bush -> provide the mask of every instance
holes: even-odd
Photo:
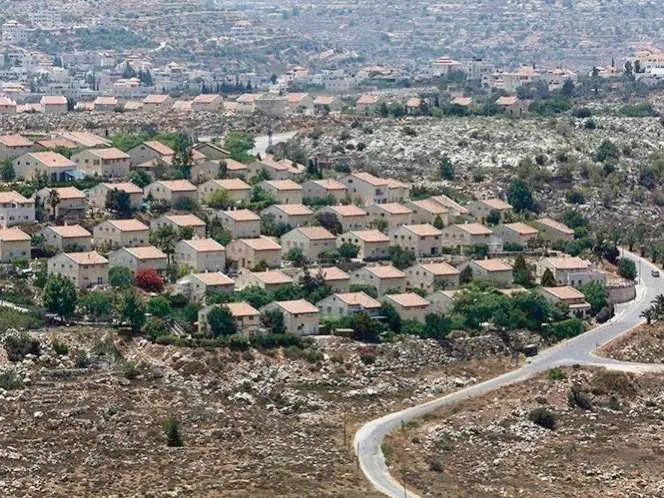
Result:
[[[93,347],[92,352],[93,355],[106,358],[108,361],[115,362],[120,361],[123,357],[121,352],[114,344],[107,342],[99,342]]]
[[[612,308],[608,306],[605,306],[600,309],[596,316],[596,319],[598,323],[604,323],[608,321],[613,315],[613,313]]]
[[[234,334],[229,336],[227,340],[228,347],[232,350],[237,351],[245,351],[249,349],[251,345],[250,340],[245,336],[241,334]]]
[[[69,351],[69,349],[68,345],[56,339],[52,342],[52,346],[55,353],[60,356],[64,356],[68,355]]]
[[[543,329],[543,336],[549,338],[556,340],[561,340],[575,337],[585,331],[584,322],[578,318],[570,318],[570,319],[551,324]]]
[[[568,403],[570,407],[577,407],[583,410],[592,410],[592,402],[589,395],[577,388],[573,388],[568,394]]]
[[[23,381],[19,375],[12,371],[4,371],[0,373],[0,389],[7,390],[7,391],[19,389],[23,387]]]
[[[185,211],[191,212],[196,209],[197,205],[196,201],[190,198],[186,197],[179,197],[172,207],[176,210]]]
[[[577,118],[581,118],[583,119],[588,118],[592,116],[591,110],[585,107],[578,107],[580,108],[576,108],[572,111],[572,115]]]
[[[161,276],[153,269],[147,269],[138,271],[135,278],[136,285],[147,292],[160,292],[164,286],[164,282]]]
[[[623,106],[620,113],[627,117],[654,117],[659,115],[654,109],[651,103],[647,102],[636,104]]]
[[[15,329],[38,329],[42,327],[43,323],[41,318],[32,313],[25,313],[12,309],[4,307],[0,307],[0,330]]]
[[[584,204],[586,201],[585,197],[583,193],[577,190],[571,190],[567,192],[566,197],[567,202],[573,204]]]
[[[140,372],[138,371],[136,362],[130,360],[125,362],[124,362],[122,366],[122,370],[124,377],[130,380],[133,380],[137,378]]]
[[[5,339],[4,348],[7,354],[9,361],[14,362],[22,361],[29,353],[34,356],[38,356],[41,354],[39,341],[31,337],[25,333],[17,335],[10,335]]]
[[[370,348],[364,348],[359,351],[360,360],[361,360],[363,364],[367,365],[371,365],[375,363],[376,359],[376,354],[374,348],[368,347]]]
[[[430,471],[441,472],[443,472],[443,463],[438,460],[434,460],[430,462],[430,466],[429,467]]]
[[[529,412],[528,419],[532,422],[539,426],[550,430],[554,430],[556,426],[556,416],[550,409],[542,407],[533,409]]]
[[[633,260],[626,258],[620,258],[617,263],[617,268],[618,274],[622,277],[632,281],[636,279],[637,273],[636,266]]]
[[[90,362],[89,358],[86,352],[81,350],[79,350],[76,354],[74,360],[74,366],[77,368],[83,369],[88,367]]]
[[[549,378],[554,381],[563,380],[567,377],[566,376],[565,372],[560,368],[556,367],[549,370],[548,373]]]
[[[163,429],[167,439],[167,446],[172,447],[183,447],[183,439],[182,437],[180,423],[178,419],[175,415],[170,414],[164,423]]]
[[[152,317],[148,319],[143,329],[145,334],[153,341],[157,342],[160,337],[168,335],[168,330],[165,323],[163,319],[156,317]]]
[[[637,394],[637,387],[633,381],[633,377],[629,373],[605,370],[601,370],[594,375],[592,381],[592,392],[597,395],[602,395],[614,393],[629,397]]]

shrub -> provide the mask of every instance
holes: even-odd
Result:
[[[371,365],[375,363],[376,359],[376,355],[374,350],[373,349],[365,348],[359,352],[360,359],[364,365]]]
[[[12,371],[4,371],[0,373],[0,389],[7,390],[7,391],[19,389],[23,387],[23,382],[19,375]]]
[[[583,410],[592,410],[592,402],[588,394],[584,392],[577,388],[573,388],[568,394],[568,403],[570,407],[577,407]]]
[[[528,419],[532,422],[539,426],[550,430],[554,430],[556,426],[556,416],[550,409],[542,407],[533,409],[529,412]]]
[[[164,286],[164,282],[161,276],[153,269],[148,269],[144,270],[141,270],[136,273],[135,281],[137,286],[144,290],[148,292],[160,292]]]
[[[60,356],[64,356],[68,355],[69,351],[69,348],[67,344],[60,341],[56,339],[52,342],[52,346],[55,353]]]
[[[429,467],[430,471],[441,472],[443,472],[443,463],[438,460],[434,460],[430,462],[430,466]]]
[[[197,205],[196,201],[187,197],[179,197],[172,207],[176,210],[187,211],[191,212],[196,209]]]
[[[598,323],[604,323],[608,321],[612,316],[613,314],[612,309],[608,306],[603,306],[597,314],[596,319]]]
[[[585,197],[583,193],[577,190],[570,190],[566,195],[566,199],[568,203],[575,204],[583,204],[586,202]]]
[[[549,370],[548,373],[549,378],[554,381],[563,380],[566,378],[566,374],[564,372],[561,368],[556,367]]]
[[[74,366],[77,368],[83,369],[88,367],[90,362],[87,353],[84,351],[80,350],[76,353],[74,361]]]
[[[106,358],[108,361],[115,362],[121,360],[123,356],[121,352],[114,344],[107,342],[99,342],[93,347],[92,352],[93,355]]]
[[[39,341],[31,337],[25,333],[17,335],[11,335],[7,337],[4,344],[4,348],[10,361],[15,362],[21,361],[29,354],[35,356],[39,356],[41,354]]]
[[[572,111],[572,115],[577,118],[581,118],[583,119],[588,118],[592,115],[591,110],[585,107],[578,107],[580,108],[576,108]]]
[[[181,432],[180,422],[174,414],[170,414],[164,423],[163,429],[167,439],[167,446],[172,447],[183,447],[183,440]]]
[[[122,371],[125,378],[132,380],[137,378],[140,372],[137,368],[136,362],[130,360],[123,363],[122,367]]]
[[[156,317],[151,317],[146,323],[144,327],[144,331],[147,336],[153,341],[155,341],[162,336],[168,335],[168,330],[165,323],[163,319]]]
[[[600,371],[595,374],[592,381],[592,392],[598,395],[613,393],[620,394],[624,396],[633,396],[637,393],[637,389],[630,374],[623,372],[612,371],[604,370],[605,371]]]
[[[228,345],[231,350],[238,351],[244,351],[248,350],[251,345],[250,340],[245,336],[241,334],[232,334],[228,339]]]
[[[619,258],[617,265],[617,271],[620,276],[629,280],[633,280],[636,278],[637,272],[636,266],[633,260],[626,258]]]
[[[322,360],[323,356],[320,352],[313,350],[307,350],[304,355],[305,359],[311,364],[315,364]]]

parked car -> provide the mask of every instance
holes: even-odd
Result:
[[[657,270],[652,270],[651,275],[655,278],[659,278],[660,276],[660,272]]]

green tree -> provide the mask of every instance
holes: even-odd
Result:
[[[226,148],[231,154],[232,159],[239,161],[247,161],[251,159],[249,152],[255,145],[254,137],[249,132],[243,131],[231,131],[225,134],[224,144]]]
[[[55,221],[57,208],[61,201],[60,196],[57,190],[51,188],[48,195],[48,204],[51,208],[51,213],[52,221]]]
[[[264,311],[260,318],[262,325],[266,328],[273,334],[284,334],[286,331],[283,313],[277,309]]]
[[[528,288],[532,285],[532,275],[522,254],[515,259],[515,263],[513,269],[513,279],[515,284]]]
[[[128,193],[117,189],[113,189],[108,192],[105,206],[107,210],[114,212],[123,217],[130,216],[132,212],[132,209],[130,197]]]
[[[380,310],[380,314],[385,317],[385,322],[390,330],[395,333],[400,333],[401,331],[402,322],[401,318],[392,305],[388,303],[383,303]]]
[[[455,179],[455,172],[454,167],[448,155],[444,153],[440,161],[439,166],[440,175],[443,180],[447,180],[452,181]]]
[[[119,313],[122,321],[129,324],[133,333],[137,333],[140,331],[146,320],[145,313],[145,305],[137,294],[130,290],[124,293],[119,306]]]
[[[293,247],[287,252],[286,256],[286,260],[290,261],[296,266],[301,267],[306,263],[306,259],[301,248],[297,247]]]
[[[196,233],[194,227],[190,226],[183,226],[185,227],[180,227],[178,231],[178,239],[181,240],[189,240],[193,239]]]
[[[508,192],[508,201],[512,206],[516,212],[534,211],[535,205],[533,197],[529,187],[524,181],[518,178],[514,178],[511,183]]]
[[[413,265],[417,259],[415,253],[409,250],[401,248],[400,246],[392,246],[389,248],[390,260],[392,265],[399,269],[407,268]]]
[[[13,167],[12,161],[8,158],[3,161],[2,166],[0,170],[0,177],[5,181],[10,181],[14,180],[16,176],[15,171]]]
[[[317,221],[321,226],[329,231],[334,235],[340,235],[343,231],[343,227],[339,220],[337,215],[332,212],[321,212],[316,215]]]
[[[460,278],[460,282],[461,284],[465,284],[470,283],[473,279],[473,274],[472,269],[469,264],[466,267],[462,269],[459,276]]]
[[[591,314],[596,315],[603,308],[608,305],[607,304],[608,293],[606,287],[602,282],[594,281],[581,286],[580,290],[584,295],[591,306]]]
[[[175,251],[175,245],[178,240],[178,234],[172,226],[168,225],[164,225],[151,232],[150,236],[151,242],[165,253],[168,257],[168,263],[172,263],[172,256]]]
[[[378,217],[372,220],[369,225],[371,229],[372,228],[373,228],[382,232],[386,231],[389,226],[388,221],[384,219],[386,218]]]
[[[145,187],[151,183],[151,179],[149,175],[145,171],[141,170],[137,170],[132,172],[129,177],[130,182],[136,185],[141,188]]]
[[[77,299],[77,293],[76,288],[73,282],[58,275],[51,275],[47,281],[43,293],[43,300],[45,308],[50,312],[57,314],[62,319],[68,320],[73,315],[76,307]]]
[[[85,312],[85,313],[94,317],[95,321],[103,317],[110,315],[112,311],[112,300],[106,293],[99,291],[92,291],[80,297],[79,301],[79,305]]]
[[[541,283],[542,287],[553,287],[557,286],[557,283],[554,276],[552,272],[549,268],[546,268],[543,274],[541,279]]]
[[[618,148],[612,141],[608,139],[604,139],[596,152],[595,157],[596,162],[610,162],[614,163],[617,162],[620,156],[620,152]]]
[[[134,277],[132,272],[130,268],[123,266],[115,266],[109,269],[109,283],[112,287],[120,289],[128,289],[132,287],[134,283]]]
[[[149,299],[147,303],[147,312],[156,317],[165,318],[169,316],[172,312],[171,303],[169,299],[164,296],[156,296]]]
[[[226,209],[233,205],[230,193],[226,190],[222,189],[218,189],[211,193],[207,198],[205,202],[211,207],[215,209]]]
[[[617,264],[617,270],[619,275],[629,280],[635,280],[637,275],[637,270],[634,261],[628,258],[622,258],[618,259]]]
[[[360,312],[353,315],[351,319],[351,327],[353,330],[353,339],[359,341],[376,343],[380,341],[380,336],[381,328],[379,323],[364,312]]]
[[[438,214],[434,220],[433,226],[438,229],[443,229],[444,227],[444,222],[441,216],[439,215]]]
[[[213,337],[228,336],[237,333],[238,329],[237,322],[230,311],[227,306],[216,306],[208,313],[207,320],[210,331]]]
[[[452,329],[452,321],[448,318],[442,315],[435,313],[428,313],[425,317],[424,329],[422,335],[425,338],[431,338],[440,340],[445,338],[449,334]]]
[[[359,247],[355,245],[350,242],[344,242],[338,249],[339,256],[345,259],[352,259],[357,257],[359,253]]]
[[[163,429],[167,439],[167,446],[172,447],[183,447],[183,440],[181,432],[180,421],[175,415],[171,414],[165,421]]]
[[[174,148],[174,153],[172,163],[173,167],[177,168],[180,172],[183,178],[188,179],[191,177],[191,169],[193,165],[193,140],[186,134],[182,133],[178,133],[175,139]]]
[[[492,209],[487,215],[485,220],[487,224],[492,225],[497,225],[500,223],[501,219],[501,212],[498,210]]]

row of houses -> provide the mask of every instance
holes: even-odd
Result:
[[[314,96],[308,93],[289,93],[284,95],[271,93],[248,93],[240,96],[233,102],[225,104],[228,109],[241,113],[252,113],[257,112],[275,117],[290,114],[319,115],[334,112],[340,112],[346,108],[346,104],[340,97],[327,95]],[[395,100],[379,93],[368,93],[360,95],[355,101],[354,109],[357,114],[367,116],[376,114],[383,104],[392,104]],[[521,116],[527,112],[528,102],[515,95],[507,95],[495,99],[495,105],[503,112],[511,116]],[[411,96],[403,100],[397,100],[404,105],[404,110],[407,115],[417,115],[421,113],[424,107],[424,100],[416,96]],[[471,97],[458,96],[450,101],[450,105],[462,107],[469,110],[475,106]]]
[[[99,96],[89,102],[78,102],[73,109],[103,112],[114,112],[120,110],[132,111],[140,109],[153,112],[161,109],[166,110],[170,109],[187,110],[198,112],[218,112],[222,110],[224,102],[222,95],[212,94],[202,94],[195,97],[191,100],[176,101],[168,95],[155,94],[146,96],[143,100],[138,101],[134,100],[123,101],[114,96]],[[22,111],[37,112],[48,114],[64,114],[70,111],[72,107],[65,96],[42,96],[39,104],[21,105],[9,97],[0,97],[0,115],[13,115]]]

